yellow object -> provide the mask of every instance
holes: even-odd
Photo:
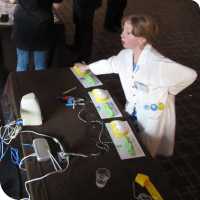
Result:
[[[101,89],[95,89],[91,91],[94,93],[94,94],[97,101],[100,102],[107,100],[109,96],[108,95],[108,94],[105,90]]]
[[[146,188],[150,194],[152,198],[154,198],[156,200],[163,200],[163,199],[157,190],[154,186],[150,181],[148,176],[142,174],[138,174],[136,177],[135,181],[140,185],[143,187],[147,187]]]
[[[75,66],[74,65],[74,69],[78,72],[79,75],[84,75],[88,73],[88,70],[84,71],[82,71]]]
[[[115,130],[115,136],[119,137],[127,135],[128,131],[128,129],[127,125],[123,122],[119,120],[115,120],[111,122],[110,121],[111,127],[112,125],[114,132]]]
[[[164,108],[164,104],[160,102],[159,104],[158,102],[158,108],[159,110],[163,110]]]

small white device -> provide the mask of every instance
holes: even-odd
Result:
[[[41,125],[42,123],[42,119],[41,112],[40,108],[39,103],[34,93],[30,93],[28,94],[23,96],[21,100],[21,104],[20,111],[21,117],[23,121],[23,125],[26,126],[30,126]]]
[[[37,138],[39,139],[34,139],[33,142],[33,146],[36,154],[37,160],[37,161],[41,162],[46,161],[50,159],[50,155],[48,151],[49,150],[49,146],[46,139],[42,138]]]

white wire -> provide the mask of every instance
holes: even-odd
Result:
[[[25,157],[21,160],[19,164],[19,168],[26,171],[26,169],[22,168],[21,167],[22,161],[31,156],[36,156],[36,154],[34,153],[32,154],[31,154]]]
[[[16,124],[16,123],[18,120],[15,121],[13,121],[9,123],[10,124],[4,126],[4,133],[1,137],[2,126],[0,129],[0,138],[3,139],[3,142],[8,145],[9,145],[13,138],[14,139],[20,131],[21,130],[21,126]]]
[[[53,156],[49,153],[50,154],[50,158],[53,164],[55,170],[57,171],[56,165],[55,164],[53,160]]]
[[[30,200],[30,195],[27,189],[27,183],[30,183],[34,181],[40,180],[52,174],[57,173],[61,173],[63,172],[68,168],[69,164],[69,159],[67,156],[67,165],[65,169],[63,171],[62,169],[56,160],[52,155],[48,149],[48,152],[50,156],[50,158],[53,164],[56,171],[49,173],[39,178],[33,179],[25,182],[25,187],[27,194],[28,194],[28,200]],[[60,143],[57,139],[51,136],[46,135],[35,132],[36,131],[24,130],[26,131],[21,131],[21,133],[28,132],[33,133],[37,135],[43,136],[51,138],[57,143],[58,143],[62,151],[64,151],[64,149]],[[57,166],[61,169],[59,170],[57,169],[55,163],[57,164]],[[23,200],[27,199],[27,198],[23,198],[22,200]],[[21,161],[20,164],[21,165]],[[21,166],[19,167],[21,168]],[[23,170],[25,170],[24,168]]]
[[[58,140],[58,139],[55,138],[51,136],[38,133],[34,131],[28,130],[23,130],[25,131],[21,131],[21,133],[25,132],[29,132],[33,133],[37,135],[43,136],[51,138],[57,143],[59,144],[61,150],[64,151],[64,148],[63,147]]]
[[[39,178],[33,179],[25,182],[25,187],[26,191],[28,195],[28,200],[30,200],[30,195],[27,189],[27,185],[26,184],[29,183],[39,180],[40,180],[50,175],[57,173],[61,173],[65,171],[69,166],[69,159],[67,156],[67,165],[65,169],[63,170],[58,170],[47,174]],[[23,200],[27,200],[27,198],[22,198],[24,199],[20,199]]]
[[[102,149],[105,149],[107,153],[109,150],[109,146],[105,143],[114,143],[112,142],[102,142],[101,139],[101,135],[103,131],[103,127],[104,125],[101,121],[95,120],[97,121],[93,121],[91,122],[96,122],[101,124],[102,126],[102,128],[99,135],[99,144],[100,143],[106,146],[107,148],[107,149],[104,147],[100,147],[98,144],[97,142],[96,145],[96,146]]]
[[[81,154],[69,153],[63,153],[63,157],[71,155],[75,156],[88,157],[92,156],[96,156],[100,155],[100,153],[88,155]]]
[[[28,130],[23,130],[25,131],[21,131],[21,133],[25,132],[29,132],[42,136],[48,137],[54,139],[54,137],[42,134],[38,133],[34,131]]]
[[[8,146],[12,140],[11,136],[14,132],[15,134],[15,126],[13,129],[12,125],[16,125],[17,126],[15,123],[17,122],[15,121],[13,121],[8,124],[9,125],[4,126],[4,132],[2,136],[1,133],[2,127],[0,128],[0,132],[1,146],[2,146],[1,149],[1,157],[0,157],[1,159],[4,153],[3,150],[4,146],[3,148],[3,143],[7,144]],[[6,140],[11,140],[8,142],[4,141]]]
[[[143,193],[140,193],[137,198],[135,195],[135,189],[134,182],[136,181],[133,181],[133,188],[134,198],[138,200],[154,200],[154,198],[152,198],[152,197],[147,195]]]
[[[86,123],[89,123],[80,117],[80,113],[85,109],[87,103],[88,103],[87,101],[84,105],[84,107],[79,111],[78,116],[79,119]]]
[[[53,163],[54,165],[54,161],[60,169],[61,171],[62,169],[56,160],[50,152],[49,149],[48,151],[50,155],[50,157]],[[54,160],[52,160],[52,159],[53,159]],[[57,171],[57,168],[56,169]]]

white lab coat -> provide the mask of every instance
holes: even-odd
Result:
[[[136,69],[133,72],[133,51],[130,49],[123,49],[117,56],[113,56],[107,60],[103,60],[90,64],[89,67],[93,73],[97,75],[101,74],[118,73],[124,90],[127,102],[125,110],[131,115],[133,111],[134,106],[136,106],[139,131],[139,136],[150,152],[153,157],[158,154],[166,156],[170,156],[173,154],[175,131],[175,95],[191,84],[196,78],[197,74],[194,70],[177,63],[165,57],[155,50],[152,46],[148,44],[144,48],[139,57]],[[150,108],[153,103],[158,106],[158,103],[162,103],[165,109],[161,110],[157,109],[154,111]],[[150,109],[147,110],[143,107],[145,106]]]

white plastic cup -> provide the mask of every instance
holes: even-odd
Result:
[[[100,168],[96,170],[96,183],[97,187],[102,188],[106,185],[106,183],[110,177],[110,173],[109,170],[108,170],[105,168]]]

